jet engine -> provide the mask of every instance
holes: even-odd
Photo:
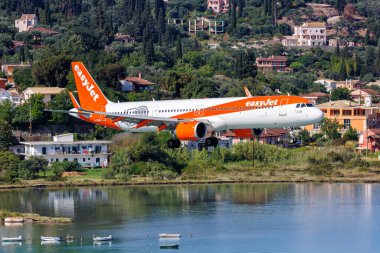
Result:
[[[180,122],[177,126],[175,130],[176,137],[180,140],[196,140],[201,139],[205,137],[207,133],[207,127],[203,122],[193,121],[191,122]]]

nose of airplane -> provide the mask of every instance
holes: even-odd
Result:
[[[315,119],[316,121],[321,122],[323,119],[324,118],[324,114],[322,110],[318,108],[313,108],[315,109],[314,116],[315,114]]]

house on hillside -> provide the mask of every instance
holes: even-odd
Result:
[[[272,56],[267,58],[259,57],[256,60],[256,65],[259,70],[264,71],[273,71],[282,72],[286,70],[286,66],[287,58],[286,56],[276,56],[272,55]]]
[[[346,100],[340,100],[336,101],[330,101],[316,106],[324,112],[324,117],[329,119],[336,120],[343,126],[342,132],[351,127],[357,130],[359,134],[368,129],[375,128],[380,128],[380,107],[375,107],[370,104],[366,105],[361,105],[358,103]],[[321,131],[321,124],[316,122],[316,124],[310,125],[305,126],[305,129],[309,131],[313,134]]]
[[[22,16],[18,19],[15,20],[15,26],[18,30],[18,32],[24,32],[29,30],[29,29],[34,27],[38,25],[38,19],[36,15],[34,14],[22,14]]]
[[[325,93],[321,92],[315,92],[311,93],[302,95],[300,96],[309,100],[314,104],[318,104],[322,102],[327,102],[329,97],[329,95]]]
[[[136,92],[141,92],[145,90],[152,90],[154,87],[155,83],[149,81],[144,79],[142,79],[142,76],[141,71],[138,76],[139,77],[126,77],[125,79],[121,80],[120,79],[121,85],[121,90],[127,92],[133,91]]]
[[[13,73],[15,69],[24,68],[30,68],[31,66],[30,64],[26,64],[20,63],[22,64],[2,64],[1,67],[2,72],[4,72],[7,77],[7,82],[9,85],[13,85],[15,84],[13,76]]]
[[[41,94],[45,97],[44,98],[43,100],[45,104],[51,101],[54,97],[66,89],[62,88],[56,87],[30,87],[23,91],[23,96],[25,100],[27,100],[34,94]]]
[[[304,25],[294,27],[294,32],[293,36],[286,36],[281,43],[285,46],[321,46],[326,45],[326,27],[324,23],[318,22],[311,22],[307,23],[302,24]]]
[[[359,89],[364,86],[364,83],[362,81],[358,80],[354,80],[350,79],[351,80],[346,79],[345,81],[337,81],[336,84],[336,88],[346,88],[350,90],[354,90]]]
[[[380,95],[380,93],[374,90],[370,89],[358,89],[351,92],[351,98],[355,101],[359,103],[362,103],[371,98],[371,106],[372,104],[372,100],[379,101]]]
[[[217,14],[220,13],[227,13],[229,9],[229,0],[207,0],[207,8],[213,11],[213,12]]]
[[[329,92],[333,90],[334,89],[336,89],[337,85],[337,81],[328,79],[319,79],[314,82],[322,85],[326,88],[327,93],[328,92]]]
[[[123,43],[124,44],[132,43],[136,41],[131,37],[132,36],[126,34],[116,33],[114,36],[115,41],[118,41]]]

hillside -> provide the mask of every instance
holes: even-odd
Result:
[[[244,94],[242,87],[245,83],[255,95],[272,94],[276,92],[297,94],[326,90],[313,82],[319,77],[341,80],[359,78],[365,81],[375,81],[380,75],[380,37],[379,2],[375,0],[343,0],[327,1],[323,0],[307,1],[237,0],[231,1],[227,12],[216,14],[207,8],[207,0],[170,0],[166,3],[162,0],[147,1],[131,0],[46,0],[31,1],[21,0],[7,0],[0,3],[0,45],[0,62],[5,63],[29,62],[32,68],[16,70],[14,76],[16,87],[21,91],[30,86],[56,86],[74,90],[73,76],[70,72],[70,62],[74,60],[83,61],[110,99],[114,101],[127,101],[159,99],[235,96]],[[300,25],[305,22],[321,22],[326,24],[328,39],[333,38],[348,44],[339,48],[326,46],[305,48],[285,47],[276,39],[293,34],[293,25]],[[256,57],[267,57],[274,55],[287,55],[287,72],[273,72],[265,73],[258,71],[255,63]],[[128,76],[138,76],[139,72],[146,79],[156,84],[153,90],[140,93],[122,92],[119,80]],[[189,22],[202,17],[208,22],[223,21],[224,31],[213,35],[207,30],[189,34]],[[18,129],[27,129],[28,119],[25,115],[27,103],[14,109],[9,109],[6,120]],[[15,20],[21,18],[23,14],[35,14],[39,23],[35,28],[21,32],[15,27]],[[38,124],[43,122],[66,124],[68,117],[37,113],[42,107],[35,107],[33,121]],[[66,92],[51,102],[50,107],[57,109],[70,109],[70,102]]]

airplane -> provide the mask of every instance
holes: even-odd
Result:
[[[253,137],[261,134],[263,128],[274,128],[297,127],[317,123],[323,119],[323,112],[308,100],[302,97],[286,95],[264,96],[252,96],[245,87],[246,97],[212,98],[151,101],[131,102],[112,102],[107,99],[82,62],[73,62],[71,63],[80,104],[71,92],[69,94],[75,108],[68,111],[60,110],[48,110],[51,111],[68,113],[72,116],[88,122],[115,129],[127,131],[134,133],[141,132],[159,132],[167,129],[173,133],[173,138],[167,142],[168,148],[179,148],[182,141],[199,140],[205,138],[205,146],[217,146],[218,140],[214,133],[230,130],[238,137]],[[211,136],[207,137],[208,132],[212,132]]]

